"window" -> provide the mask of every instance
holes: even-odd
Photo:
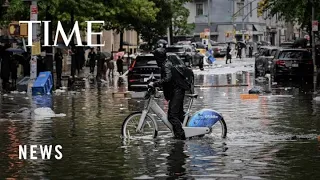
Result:
[[[252,10],[253,12],[252,6],[252,2],[250,2],[250,17],[252,17]]]
[[[204,14],[203,9],[203,4],[196,4],[196,16],[200,16]]]
[[[244,14],[244,0],[239,0],[237,3],[237,10],[238,12],[239,10],[238,15],[243,16]]]

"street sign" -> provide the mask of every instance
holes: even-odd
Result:
[[[36,5],[31,5],[31,14],[38,14],[38,9]]]
[[[317,32],[318,30],[318,21],[312,21],[312,31]]]
[[[205,32],[210,32],[210,29],[209,28],[205,28],[204,31]]]
[[[28,35],[28,24],[20,24],[20,36],[23,37],[27,37]]]
[[[36,41],[38,42],[34,42],[32,48],[32,56],[42,55],[41,54],[41,48],[40,41]]]
[[[205,33],[200,33],[200,37],[202,40],[205,36]]]
[[[31,5],[30,8],[30,20],[33,21],[37,21],[38,17],[38,9],[37,5]]]

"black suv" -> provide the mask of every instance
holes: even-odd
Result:
[[[139,92],[146,91],[148,83],[147,84],[147,80],[150,76],[152,72],[157,80],[161,78],[160,69],[157,65],[156,61],[153,54],[144,53],[137,56],[136,58],[131,64],[129,68],[128,79],[128,91],[134,91]]]

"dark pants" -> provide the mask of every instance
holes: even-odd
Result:
[[[230,54],[229,53],[225,56],[227,57],[226,60],[226,64],[228,64],[228,60],[230,60],[230,63],[232,63],[231,60],[232,59]]]
[[[90,62],[90,73],[92,73],[93,75],[95,66],[95,61],[91,60],[90,60],[89,64]]]
[[[184,90],[178,88],[174,88],[176,89],[173,89],[172,96],[171,100],[169,101],[168,118],[169,122],[172,124],[175,136],[180,139],[185,136],[184,133],[184,131],[182,127],[182,123],[184,115],[183,107],[185,92]]]

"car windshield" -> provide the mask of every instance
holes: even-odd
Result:
[[[282,51],[279,56],[279,60],[281,58],[298,59],[311,59],[311,54],[309,52],[305,51]]]
[[[167,52],[184,52],[184,48],[182,47],[168,47],[167,50]]]

